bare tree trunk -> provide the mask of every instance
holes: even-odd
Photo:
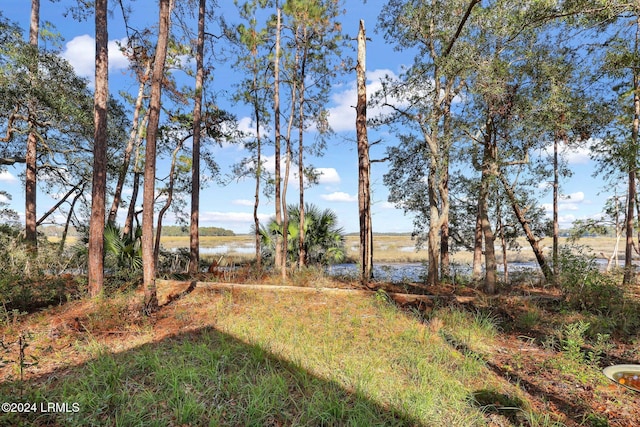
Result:
[[[366,66],[366,38],[364,21],[360,19],[358,38],[358,58],[356,67],[357,81],[356,131],[357,135],[358,163],[358,198],[359,208],[360,244],[361,284],[368,285],[373,275],[373,248],[371,222],[370,170],[371,166],[370,160],[367,127]]]
[[[282,245],[283,249],[281,269],[281,276],[282,280],[286,280],[287,276],[288,250],[288,235],[289,217],[287,203],[287,194],[289,177],[290,173],[292,152],[291,149],[291,131],[293,123],[293,118],[294,112],[292,108],[287,131],[285,163],[285,172],[283,180],[282,195],[282,237]],[[292,106],[295,102],[295,86],[292,92]]]
[[[277,22],[276,27],[276,40],[274,62],[274,114],[275,124],[274,123],[275,152],[275,221],[279,229],[282,229],[281,192],[281,164],[280,166],[281,155],[280,151],[281,147],[280,114],[280,81],[279,76],[280,54],[281,18],[281,9],[276,1]],[[286,257],[286,247],[283,256],[282,237],[277,235],[275,237],[275,262],[274,269],[281,267],[283,257]]]
[[[283,252],[281,268],[281,277],[283,281],[287,279],[288,245],[288,237],[289,217],[287,203],[287,193],[292,157],[291,138],[295,113],[295,106],[297,102],[296,98],[298,93],[297,78],[298,77],[294,77],[291,87],[291,108],[287,126],[286,141],[285,173],[283,178],[282,199],[282,211],[283,217],[282,226]],[[296,51],[294,63],[299,64],[299,48]],[[298,71],[296,67],[291,73],[296,76]],[[296,30],[296,37],[299,35]]]
[[[160,0],[159,23],[159,31],[151,82],[151,95],[149,108],[150,112],[147,129],[147,140],[145,156],[142,235],[143,272],[144,290],[144,311],[148,314],[156,311],[158,307],[154,257],[154,235],[153,228],[155,193],[156,155],[156,145],[161,107],[161,96],[165,62],[167,53],[170,26],[171,0]]]
[[[282,256],[280,270],[282,280],[286,280],[287,276],[288,252],[288,230],[289,220],[288,209],[286,205],[286,199],[288,183],[288,177],[290,169],[290,146],[287,141],[286,157],[285,160],[285,176],[283,180],[282,197],[282,248]]]
[[[440,176],[439,188],[441,204],[441,215],[440,254],[441,277],[450,277],[451,273],[450,268],[449,233],[449,170],[450,152],[449,148],[451,144],[450,141],[452,137],[451,124],[451,100],[447,99],[443,109],[443,130],[445,143],[441,155],[442,166]]]
[[[628,177],[627,206],[626,229],[625,262],[623,284],[627,285],[632,283],[635,275],[635,266],[633,265],[634,225],[634,205],[636,197],[636,184],[638,140],[640,124],[640,76],[638,68],[633,68],[634,111],[634,115],[632,127],[632,139],[631,143],[633,148],[632,153],[628,160],[629,164]],[[640,36],[640,15],[636,23],[635,50],[638,51],[638,47]]]
[[[182,149],[183,141],[181,141],[174,150],[172,154],[172,158],[169,175],[169,183],[167,191],[167,198],[163,207],[160,209],[157,220],[155,241],[154,248],[154,268],[157,272],[158,266],[159,255],[160,249],[160,243],[162,232],[163,219],[164,215],[171,205],[173,198],[176,165],[178,152]]]
[[[65,224],[59,245],[58,252],[59,256],[63,254],[70,225],[72,216],[73,216],[75,206],[78,200],[82,195],[86,186],[83,184],[82,188],[77,193],[71,202],[69,212],[66,219]]]
[[[197,273],[199,268],[199,211],[200,189],[200,155],[201,121],[204,78],[204,67],[203,60],[204,52],[205,20],[206,0],[199,0],[198,21],[198,33],[196,55],[196,70],[195,97],[193,117],[193,127],[192,176],[191,209],[190,238],[190,257],[188,271],[192,274]]]
[[[123,235],[133,236],[133,221],[136,214],[135,210],[135,206],[137,202],[140,184],[140,177],[143,172],[140,171],[140,165],[141,157],[140,152],[143,136],[143,131],[147,126],[149,115],[148,110],[139,127],[138,136],[135,149],[133,174],[132,195],[129,203],[128,210],[123,229]]]
[[[496,269],[497,266],[495,252],[495,237],[490,224],[488,213],[488,205],[490,178],[492,171],[495,167],[495,148],[492,139],[492,133],[488,130],[486,136],[483,159],[481,185],[479,196],[478,207],[484,243],[485,263],[485,272],[484,289],[487,294],[494,294],[496,290],[496,282],[497,278]]]
[[[427,187],[428,185],[428,195],[430,215],[430,219],[428,235],[428,258],[427,285],[434,286],[438,285],[439,281],[440,240],[440,217],[438,207],[436,165],[438,164],[437,153],[431,152],[431,166],[429,167]]]
[[[547,282],[552,282],[553,278],[553,274],[546,261],[542,249],[539,244],[539,240],[535,236],[529,225],[529,223],[519,205],[516,197],[511,186],[502,173],[498,172],[498,176],[507,194],[508,199],[517,218],[522,227],[526,237],[532,249],[543,274]]]
[[[634,228],[634,208],[636,180],[636,174],[635,167],[628,172],[628,186],[626,228],[625,260],[623,284],[631,284],[635,273],[635,268],[633,264]]]
[[[108,70],[107,0],[96,0],[95,7],[96,48],[95,61],[95,76],[94,115],[95,131],[94,135],[92,197],[88,254],[88,288],[90,296],[95,297],[102,292],[104,284],[104,236],[106,205],[107,143]]]
[[[80,182],[70,189],[61,199],[44,214],[42,216],[36,223],[37,226],[41,225],[44,221],[47,218],[54,212],[79,188],[83,185],[83,182]]]
[[[482,277],[482,261],[483,245],[482,222],[481,215],[480,198],[477,203],[476,221],[474,231],[474,249],[473,256],[472,279],[479,282]]]
[[[558,244],[559,230],[558,206],[559,190],[558,141],[558,134],[554,139],[553,168],[554,166],[553,196],[553,251],[552,255],[553,267],[554,284],[556,283],[559,272]]]
[[[253,215],[254,220],[255,236],[256,265],[259,271],[262,267],[261,237],[260,230],[260,223],[258,215],[258,211],[260,200],[260,183],[262,172],[261,145],[260,122],[260,113],[258,103],[257,105],[257,98],[254,102],[254,110],[256,122],[256,140],[257,144],[256,151],[256,178]],[[257,94],[257,83],[256,76],[254,76],[253,84],[254,94]]]
[[[507,246],[504,230],[504,226],[502,222],[502,217],[500,199],[496,197],[497,202],[496,213],[496,232],[500,231],[499,232],[500,236],[502,257],[502,261],[504,272],[504,283],[507,284],[509,283],[509,272],[507,258]]]
[[[304,80],[301,84],[299,106],[299,144],[298,163],[299,185],[300,189],[299,196],[299,224],[298,247],[298,267],[303,268],[306,264],[306,254],[304,242],[305,240],[305,232],[304,228],[305,220],[304,195],[304,160],[303,147],[304,117],[303,111],[304,103]],[[304,77],[304,72],[302,74]]]
[[[118,176],[118,180],[115,187],[114,196],[108,217],[108,223],[115,224],[119,207],[122,199],[122,192],[130,164],[131,155],[139,132],[139,116],[142,109],[144,95],[144,91],[151,69],[150,64],[147,64],[144,75],[139,85],[139,89],[134,109],[132,126],[127,145],[124,152],[122,165]]]
[[[481,214],[481,222],[484,241],[485,263],[485,272],[484,289],[487,294],[494,294],[496,290],[496,283],[497,279],[496,270],[497,265],[495,251],[495,237],[488,217],[487,190],[483,189],[480,196]]]
[[[37,212],[36,208],[37,192],[37,137],[34,123],[29,118],[29,123],[30,131],[27,138],[26,156],[25,161],[26,165],[25,180],[25,242],[27,243],[29,252],[33,254],[37,254]],[[39,16],[40,0],[32,0],[29,43],[32,48],[33,59],[32,66],[30,73],[34,74],[38,73],[38,49],[39,27]]]

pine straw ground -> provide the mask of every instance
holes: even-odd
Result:
[[[4,348],[0,358],[7,363],[0,370],[0,395],[4,401],[23,401],[80,401],[80,414],[43,413],[23,415],[0,413],[0,425],[350,425],[629,426],[640,425],[640,395],[612,383],[599,373],[603,365],[640,362],[636,336],[619,333],[598,344],[583,333],[578,335],[579,352],[567,339],[567,326],[589,321],[592,328],[606,321],[566,309],[557,290],[512,287],[491,298],[470,287],[375,284],[382,292],[372,292],[370,296],[247,290],[219,291],[198,287],[190,290],[188,282],[159,286],[161,309],[151,317],[141,316],[141,290],[127,290],[99,300],[78,299],[27,314],[5,314],[0,332]],[[207,365],[207,359],[217,360],[210,379],[202,380],[202,371],[164,372],[164,365]],[[387,295],[392,292],[433,294],[433,300],[395,303]],[[359,288],[355,284],[308,276],[303,285]],[[20,381],[20,335],[27,344],[22,356],[24,378]],[[463,303],[450,298],[454,295],[467,297]],[[211,352],[199,357],[202,344]]]

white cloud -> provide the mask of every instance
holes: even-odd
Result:
[[[590,154],[590,150],[585,147],[581,147],[573,149],[566,149],[565,155],[568,163],[573,165],[578,164],[585,164],[589,163],[591,159]]]
[[[355,106],[357,103],[357,91],[355,80],[348,84],[347,88],[334,94],[332,99],[335,106],[329,108],[329,122],[333,130],[337,132],[344,131],[355,131],[355,121],[356,117],[355,110]],[[367,99],[371,99],[372,95],[382,88],[381,80],[387,77],[394,79],[398,76],[392,71],[387,69],[378,69],[367,73]],[[386,111],[381,108],[370,108],[367,112],[367,117],[374,117]],[[402,101],[396,100],[390,100],[390,102],[394,102],[400,105]]]
[[[236,225],[241,224],[252,224],[254,220],[252,213],[246,212],[213,212],[205,212],[201,214],[200,219],[203,222],[207,222],[225,224],[232,224]],[[260,221],[264,221],[268,220],[270,216],[267,214],[258,214]]]
[[[580,206],[584,203],[589,203],[585,198],[585,194],[581,191],[577,191],[566,195],[561,195],[558,204],[558,211],[561,212],[572,211],[576,211],[580,210]],[[546,203],[542,205],[546,212],[550,216],[553,211],[553,207],[552,203]]]
[[[558,208],[560,212],[561,211],[576,211],[580,209],[579,205],[575,203],[560,203]]]
[[[319,174],[318,179],[318,183],[328,185],[333,184],[340,184],[341,179],[339,174],[335,168],[316,168],[315,171]]]
[[[3,194],[0,194],[0,203],[7,203],[11,200],[8,197]]]
[[[242,206],[254,206],[254,201],[249,200],[245,199],[236,199],[231,202],[232,204]]]
[[[318,175],[318,183],[324,185],[332,185],[339,184],[341,180],[339,173],[335,168],[315,168],[315,171]],[[265,156],[263,166],[267,172],[272,174],[275,173],[275,155],[270,156]],[[297,186],[299,182],[297,172],[297,167],[292,163],[289,176],[289,183],[294,186]],[[281,172],[284,177],[285,165],[285,159],[281,158]]]
[[[375,204],[376,207],[380,207],[382,209],[398,209],[395,204],[387,201],[383,201]]]
[[[253,138],[256,136],[255,121],[250,117],[246,116],[239,119],[237,125],[238,123],[238,130],[246,135],[251,138]],[[268,130],[262,124],[260,127],[260,132],[261,138],[268,137]]]
[[[62,53],[62,57],[68,60],[78,75],[84,77],[88,78],[93,81],[95,73],[95,39],[86,33],[85,35],[77,36],[70,41],[66,43],[64,51]],[[109,57],[109,70],[112,71],[126,69],[129,65],[129,61],[121,52],[118,43],[125,44],[127,39],[113,40],[108,43]]]
[[[567,195],[563,195],[561,198],[562,201],[559,203],[564,203],[565,200],[568,203],[572,203],[572,204],[584,202],[585,198],[584,192],[580,191],[572,193],[571,193]]]
[[[333,193],[321,195],[321,198],[327,201],[336,202],[352,202],[357,201],[357,196],[353,196],[348,194],[349,193],[341,192],[335,192]]]
[[[0,173],[0,182],[9,183],[14,183],[18,182],[18,180],[14,175],[7,171],[3,171],[1,172]]]
[[[565,158],[569,165],[588,164],[591,160],[590,154],[591,152],[587,145],[592,145],[595,143],[590,140],[589,143],[578,147],[573,147],[562,144],[559,151],[561,156]],[[553,143],[549,142],[542,150],[546,155],[551,156],[553,155]]]

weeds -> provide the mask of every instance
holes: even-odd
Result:
[[[565,325],[561,332],[559,341],[560,345],[560,355],[549,362],[550,366],[557,369],[562,373],[575,378],[580,382],[585,384],[595,379],[600,377],[600,363],[603,355],[611,349],[610,337],[606,334],[596,334],[595,342],[587,339],[590,323],[581,320]]]

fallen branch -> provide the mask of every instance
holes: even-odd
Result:
[[[211,282],[168,280],[157,279],[156,284],[162,286],[194,286],[197,288],[216,290],[241,291],[247,290],[270,291],[297,293],[335,295],[351,295],[374,296],[377,292],[370,290],[333,288],[319,287],[306,287],[279,285],[249,284]],[[439,295],[408,294],[402,293],[386,292],[386,294],[397,302],[404,304],[419,301],[427,302],[440,299],[443,300],[450,300],[465,304],[471,303],[479,299],[491,299],[500,298],[500,295],[479,297],[473,296]],[[557,297],[529,295],[517,298],[525,300],[534,299],[562,299]]]

